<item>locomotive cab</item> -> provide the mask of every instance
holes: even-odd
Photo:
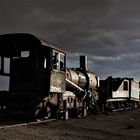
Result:
[[[62,95],[65,89],[65,63],[66,55],[64,50],[57,46],[51,43],[44,40],[38,38],[30,34],[7,34],[0,36],[0,107],[3,111],[3,109],[9,110],[15,114],[26,114],[21,116],[27,116],[40,118],[43,117],[49,117],[56,112],[61,109],[63,105],[62,100]]]

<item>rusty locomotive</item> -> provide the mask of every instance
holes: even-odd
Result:
[[[29,116],[37,120],[44,119],[52,117],[68,118],[68,112],[72,110],[73,112],[86,115],[87,105],[88,101],[87,98],[87,94],[91,93],[95,94],[97,86],[97,83],[95,74],[90,72],[87,73],[85,69],[74,70],[70,69],[66,69],[66,54],[64,50],[56,45],[47,41],[38,38],[30,34],[17,33],[19,34],[8,34],[0,36],[0,103],[1,111],[9,112],[17,116]],[[92,100],[92,97],[95,98],[91,94],[89,99]]]
[[[38,38],[34,35],[22,33],[18,33],[16,34],[10,34],[0,35],[0,113],[4,113],[17,116],[39,120],[50,118],[63,118],[68,119],[69,114],[72,115],[82,115],[86,117],[87,111],[94,110],[97,104],[102,108],[106,109],[109,104],[113,104],[117,109],[121,101],[124,106],[126,102],[129,103],[133,100],[136,104],[140,99],[139,88],[139,82],[135,82],[135,88],[133,88],[134,79],[121,79],[120,81],[109,79],[99,82],[98,76],[94,73],[87,70],[86,63],[86,57],[81,55],[80,62],[80,68],[72,68],[66,69],[66,53],[63,49],[56,45],[52,43],[42,39]],[[124,90],[123,95],[116,90]],[[124,88],[119,87],[123,84]],[[115,88],[116,94],[114,91]]]

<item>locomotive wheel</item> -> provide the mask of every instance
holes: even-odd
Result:
[[[45,107],[39,108],[36,108],[35,113],[35,120],[39,122],[40,121],[41,121],[51,118],[51,110],[49,106]]]

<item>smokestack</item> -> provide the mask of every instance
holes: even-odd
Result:
[[[85,55],[81,56],[80,57],[80,68],[86,70],[87,70],[87,56],[83,56]]]

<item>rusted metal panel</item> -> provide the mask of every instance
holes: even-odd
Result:
[[[63,72],[57,72],[53,71],[51,74],[51,81],[50,88],[50,92],[63,93],[65,92],[65,73]]]

